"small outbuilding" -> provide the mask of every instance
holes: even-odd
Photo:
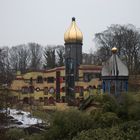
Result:
[[[105,93],[117,95],[121,94],[122,92],[126,92],[128,89],[128,80],[129,74],[127,66],[121,61],[117,54],[117,48],[115,47],[113,48],[112,49],[112,55],[109,60],[104,63],[101,74],[102,76],[102,85],[103,93]]]

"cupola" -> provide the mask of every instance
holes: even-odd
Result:
[[[65,43],[82,43],[83,39],[83,34],[82,33],[76,24],[75,18],[73,16],[71,26],[69,28],[65,33],[64,35],[64,39]]]

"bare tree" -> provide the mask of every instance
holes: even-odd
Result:
[[[42,54],[43,50],[42,46],[36,43],[29,43],[28,46],[29,46],[30,58],[30,65],[29,69],[34,70],[36,70],[41,69],[42,65]]]
[[[84,53],[82,54],[83,62],[82,60],[83,64],[94,65],[101,65],[101,62],[98,56],[96,51],[95,51],[91,48],[89,51],[89,53]]]
[[[118,48],[118,54],[127,65],[129,69],[130,73],[136,73],[140,72],[140,65],[139,67],[140,61],[139,59],[140,55],[140,33],[138,29],[136,29],[136,27],[132,25],[111,25],[108,29],[100,33],[98,33],[95,35],[95,39],[97,47],[99,48],[96,53],[100,58],[101,61],[105,61],[110,57],[111,53],[111,48],[116,47]]]
[[[26,72],[26,71],[28,68],[30,60],[29,50],[27,45],[19,45],[17,46],[13,46],[10,50],[10,62],[12,69],[14,69],[16,71],[21,71],[22,73]]]
[[[55,67],[56,66],[56,62],[55,57],[56,59],[55,52],[56,46],[51,46],[49,45],[45,47],[44,52],[44,68],[46,69],[50,69]]]
[[[3,84],[7,84],[8,86],[11,82],[13,78],[13,72],[10,66],[9,55],[9,48],[7,47],[4,47],[0,48],[0,78],[1,76],[0,81],[1,86]]]
[[[64,66],[64,58],[65,50],[64,46],[60,45],[59,44],[56,48],[56,51],[57,55],[56,53],[57,57],[56,55],[57,61],[56,60],[57,64],[55,65],[60,66]]]

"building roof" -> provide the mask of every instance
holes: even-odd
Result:
[[[128,70],[127,66],[121,61],[117,54],[116,55],[117,50],[115,48],[115,51],[112,51],[112,55],[110,59],[106,62],[104,63],[101,74],[103,75],[101,76],[106,76],[107,78],[107,76],[111,77],[112,75],[112,77],[115,76],[119,77],[120,76],[128,76],[129,73]]]
[[[58,71],[65,71],[65,66],[61,66],[63,67],[57,67],[52,69],[46,70],[33,71],[29,71],[23,74],[17,74],[16,79],[29,79],[31,76],[33,79],[37,79],[35,78],[39,75],[42,76],[46,73],[50,73]],[[101,66],[91,65],[80,65],[79,68],[79,70],[87,71],[91,71],[95,72],[100,73],[102,68]]]

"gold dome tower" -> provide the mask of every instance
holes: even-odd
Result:
[[[64,35],[65,47],[65,64],[66,70],[65,68],[66,80],[66,99],[69,105],[75,102],[75,92],[76,94],[75,87],[75,81],[79,81],[79,67],[81,63],[82,65],[82,49],[83,35],[79,28],[77,26],[75,20],[75,19],[73,16],[71,26],[69,28],[65,33]]]
[[[69,28],[65,33],[64,35],[64,39],[65,43],[73,43],[77,42],[82,43],[83,39],[83,34],[82,33],[76,24],[75,18],[73,16],[71,26]]]
[[[117,49],[118,48],[114,47],[111,49],[112,53],[117,53]]]

